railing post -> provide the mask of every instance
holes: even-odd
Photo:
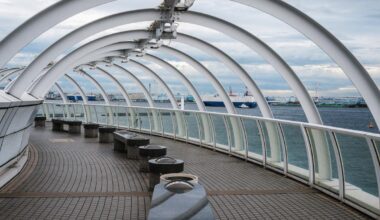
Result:
[[[335,158],[337,163],[338,176],[339,180],[339,198],[342,202],[344,200],[345,190],[345,179],[343,162],[341,153],[338,141],[337,140],[335,133],[331,131],[328,131],[332,144],[334,151]]]
[[[375,143],[374,140],[373,140],[368,137],[366,137],[366,139],[371,155],[371,156],[373,163],[375,171],[377,183],[378,194],[380,194],[380,168],[379,153]],[[378,207],[380,210],[380,196],[378,196],[379,200],[379,207]]]
[[[311,135],[301,123],[300,127],[305,145],[308,159],[309,175],[309,185],[312,186],[314,185],[315,181],[315,175],[314,164],[314,160],[313,151],[311,146],[310,135]]]
[[[246,128],[244,124],[243,120],[240,116],[239,118],[241,126],[242,124],[243,139],[244,139],[243,141],[245,149],[244,155],[245,153],[245,158],[247,161],[248,157],[248,140]]]
[[[202,120],[200,116],[200,113],[195,113],[195,115],[198,127],[198,137],[200,145],[201,146],[203,142],[202,139],[202,132],[204,128],[199,125],[204,123],[202,121]]]
[[[228,141],[228,151],[230,155],[231,153],[232,143],[231,134],[227,120],[227,117],[225,116],[223,116],[223,120],[225,125]]]
[[[264,167],[266,167],[267,162],[266,143],[265,137],[263,132],[263,128],[261,122],[262,121],[257,120],[256,122],[258,129],[262,145],[262,146],[263,161],[262,162]]]
[[[280,141],[282,148],[283,159],[284,167],[284,175],[287,175],[288,171],[288,155],[287,144],[285,138],[283,129],[280,123],[277,123],[277,127],[278,127]]]

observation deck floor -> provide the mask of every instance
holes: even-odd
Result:
[[[124,154],[113,152],[113,144],[99,144],[97,139],[86,139],[82,136],[75,136],[65,133],[52,133],[50,124],[45,128],[33,129],[30,139],[29,156],[28,162],[22,172],[0,191],[0,219],[146,219],[150,205],[150,194],[147,187],[148,175],[138,172],[138,161],[127,160]],[[208,192],[210,201],[217,219],[364,219],[368,217],[324,194],[305,185],[251,163],[217,152],[189,144],[155,136],[150,136],[152,143],[168,146],[168,155],[185,160],[185,172],[197,175]]]

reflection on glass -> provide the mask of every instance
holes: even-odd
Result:
[[[341,150],[341,152],[343,163],[345,179],[345,196],[349,199],[359,203],[368,204],[375,207],[379,207],[378,190],[374,165],[369,147],[365,138],[336,133],[336,137]]]
[[[283,161],[282,148],[282,144],[277,124],[273,122],[267,122],[269,121],[265,122],[262,122],[263,135],[264,135],[266,147],[266,158],[267,164],[271,165],[275,167],[282,168],[284,167]]]
[[[243,121],[243,125],[245,128],[247,138],[248,156],[260,160],[262,160],[262,144],[260,134],[256,120],[248,119],[242,119]]]
[[[333,192],[338,193],[339,189],[339,184],[337,167],[337,163],[335,157],[334,150],[329,134],[325,131],[320,130],[316,129],[306,128],[310,139],[313,155],[315,178],[315,182],[316,184],[325,188]]]
[[[168,110],[160,110],[160,113],[163,125],[164,133],[164,134],[173,135],[174,135],[173,129],[173,125],[172,112]]]
[[[215,133],[216,145],[217,147],[225,149],[229,149],[229,146],[227,130],[225,123],[224,117],[219,115],[212,115],[212,117],[214,128]]]
[[[187,127],[187,134],[189,139],[199,140],[199,133],[197,119],[195,113],[189,112],[184,112],[184,117],[186,121]]]
[[[282,124],[285,141],[287,147],[288,159],[288,171],[301,177],[308,178],[309,176],[309,172],[307,152],[303,135],[302,131],[300,126]]]

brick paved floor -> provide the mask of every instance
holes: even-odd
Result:
[[[147,175],[138,172],[138,162],[125,159],[125,155],[113,152],[111,144],[98,144],[96,139],[85,139],[81,136],[74,136],[64,133],[52,133],[48,127],[44,129],[36,129],[32,132],[30,140],[31,145],[28,163],[20,175],[0,191],[0,219],[146,219],[150,204],[150,195],[147,191]],[[207,190],[215,215],[219,219],[363,219],[367,217],[331,198],[304,185],[255,165],[236,158],[195,146],[158,137],[151,137],[151,142],[168,146],[168,155],[185,160],[185,171],[199,176],[201,182]]]

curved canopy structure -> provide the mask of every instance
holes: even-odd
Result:
[[[156,8],[145,8],[108,15],[77,28],[50,45],[24,68],[10,68],[9,61],[28,44],[59,23],[89,9],[115,1],[111,0],[83,0],[69,1],[61,0],[30,18],[0,41],[0,82],[16,76],[0,93],[0,179],[4,171],[26,151],[29,132],[33,119],[41,105],[59,105],[43,100],[54,85],[62,99],[61,105],[65,107],[62,117],[71,118],[70,106],[75,104],[84,108],[79,117],[91,123],[90,105],[87,99],[85,86],[81,86],[69,73],[78,72],[96,86],[105,103],[91,106],[104,109],[101,116],[107,118],[106,124],[194,143],[267,166],[328,193],[357,208],[380,215],[380,181],[379,152],[380,138],[377,134],[360,132],[324,126],[318,109],[304,83],[297,75],[289,63],[273,48],[253,33],[222,18],[190,10],[193,0],[165,0]],[[276,0],[231,0],[243,6],[252,7],[270,15],[289,25],[309,39],[324,51],[345,73],[364,100],[379,128],[380,122],[380,90],[366,70],[348,49],[333,35],[309,16],[285,2]],[[264,94],[263,89],[251,76],[247,68],[227,50],[223,50],[207,40],[177,31],[177,25],[190,24],[210,29],[246,46],[249,50],[263,58],[285,81],[296,97],[306,117],[305,123],[275,119],[271,106]],[[373,166],[374,184],[367,189],[358,181],[352,181],[352,174],[348,175],[345,169],[352,170],[344,152],[352,141],[366,148],[359,153],[368,153],[363,164],[367,167]],[[235,77],[247,90],[244,96],[255,100],[249,101],[228,92],[222,78],[204,59],[191,55],[170,42],[183,44],[218,62],[231,78]],[[71,103],[58,80],[64,76],[77,90],[83,98],[83,102]],[[111,81],[125,102],[115,102],[107,92],[106,83],[93,77],[92,71],[102,74]],[[132,25],[144,22],[152,22],[147,28],[109,33],[111,29],[125,25]],[[178,94],[173,90],[182,86],[193,99],[197,110],[185,109],[185,94]],[[253,103],[257,104],[262,116],[243,115],[236,107],[247,108]],[[139,89],[141,93],[133,94],[121,81],[120,74],[127,76]],[[216,94],[208,98],[195,84],[197,80],[205,82]],[[219,103],[228,113],[215,112],[213,108],[205,108],[208,103]],[[141,74],[155,81],[158,91],[151,91]],[[174,64],[172,58],[184,64],[184,68]],[[12,148],[9,143],[17,139],[21,140]],[[158,101],[170,103],[160,108]],[[294,158],[303,153],[303,161]],[[132,70],[141,69],[140,74],[135,74]],[[181,83],[173,86],[173,79]],[[99,33],[103,33],[100,37],[92,38]],[[136,100],[144,103],[137,105]],[[344,139],[345,135],[353,139]],[[60,114],[52,114],[55,118]]]

